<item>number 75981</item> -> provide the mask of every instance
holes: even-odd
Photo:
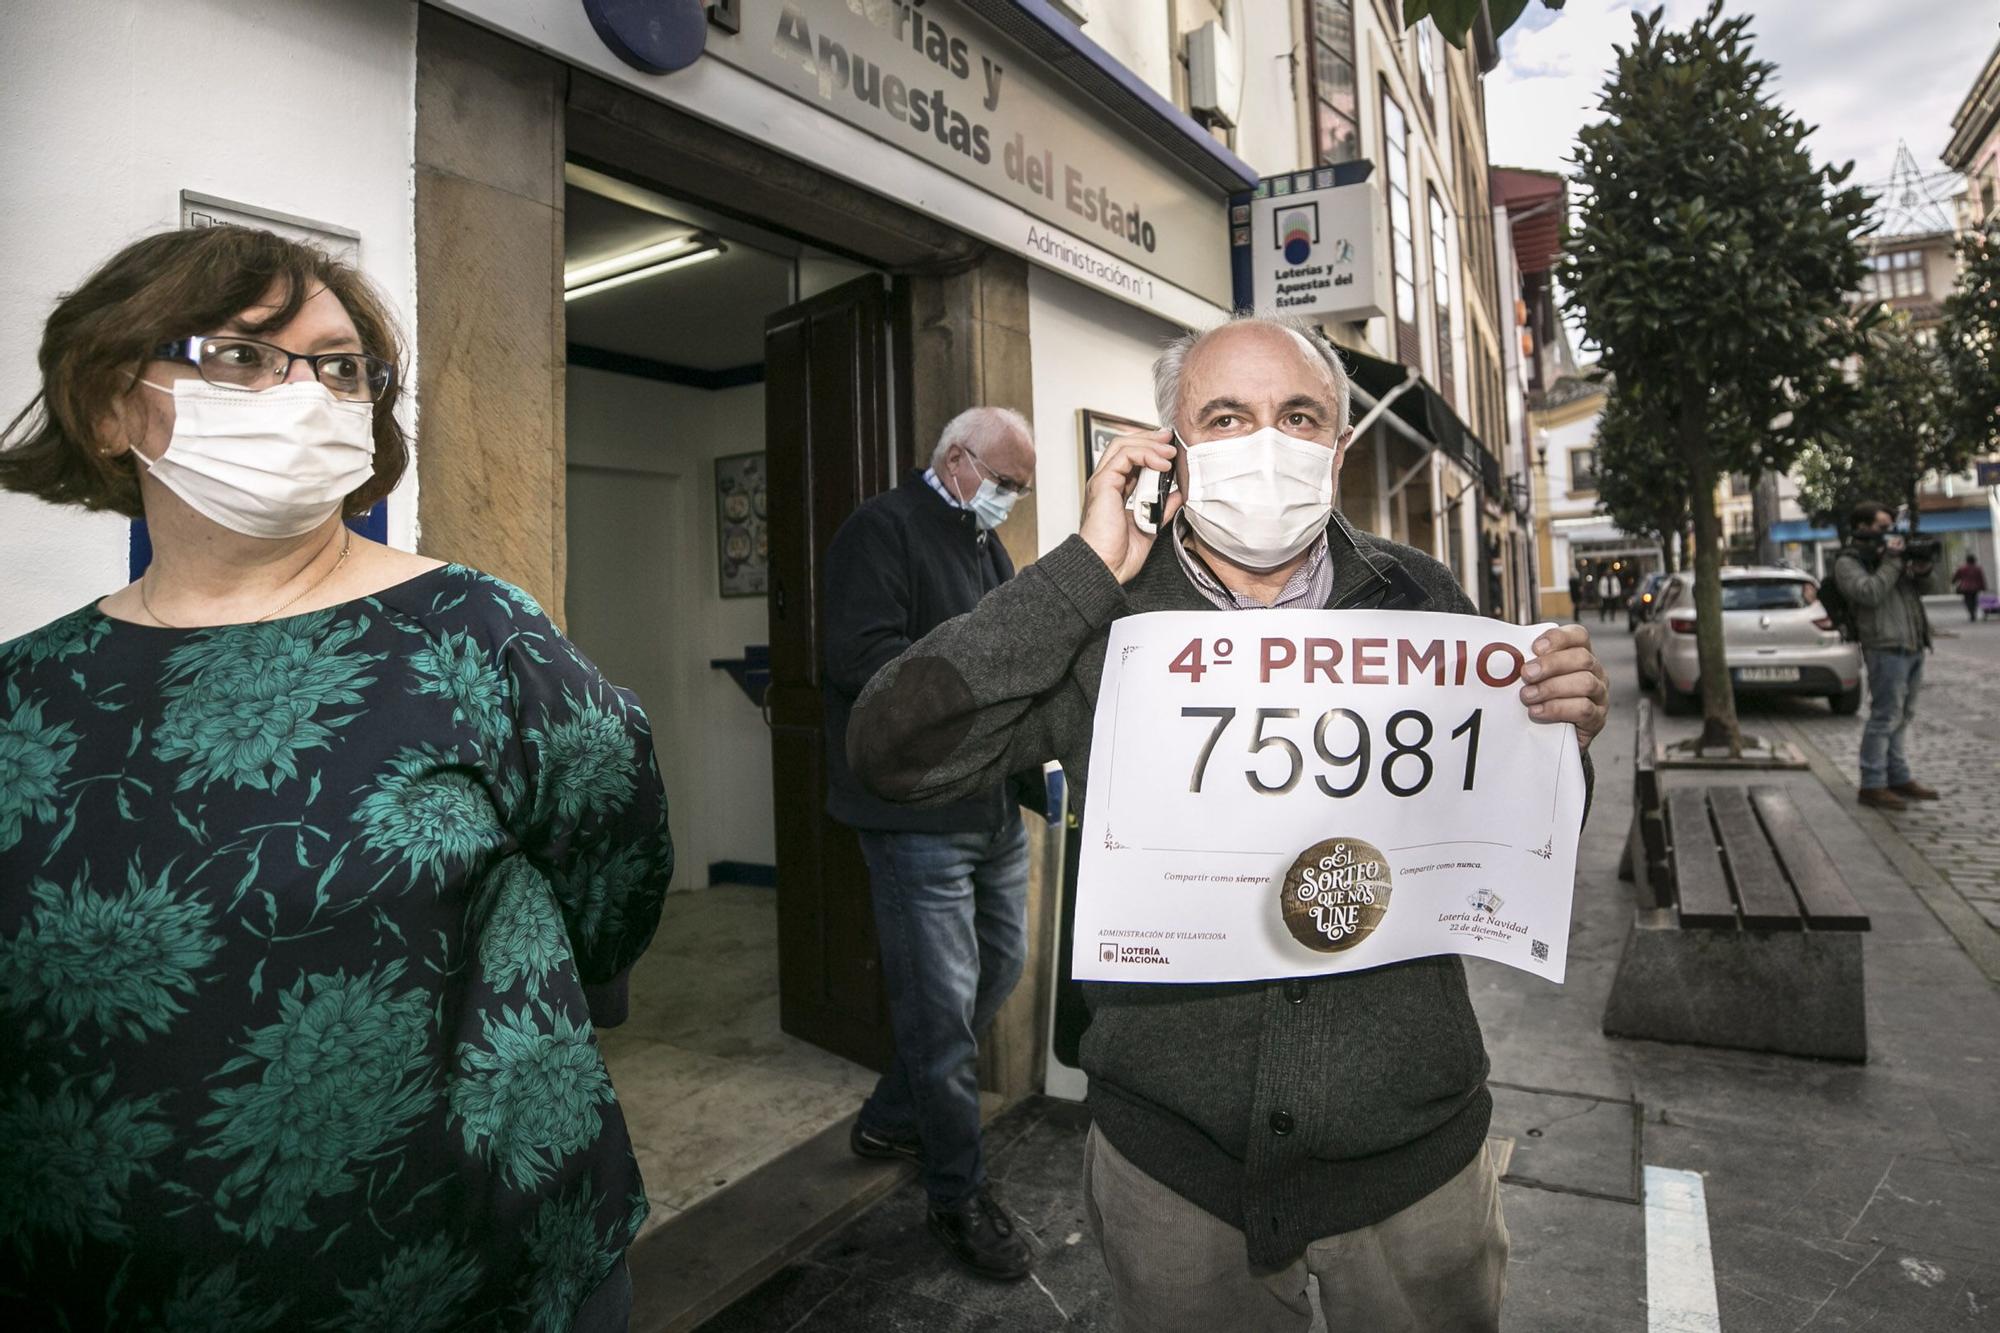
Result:
[[[1360,792],[1374,773],[1388,792],[1397,797],[1415,797],[1429,788],[1438,765],[1430,750],[1435,728],[1430,716],[1418,710],[1403,710],[1392,715],[1380,734],[1387,747],[1377,766],[1373,760],[1374,738],[1367,720],[1350,708],[1332,708],[1321,714],[1312,730],[1312,749],[1334,776],[1346,774],[1346,781],[1330,782],[1328,774],[1314,774],[1314,783],[1326,797],[1347,798]],[[1295,708],[1256,708],[1245,752],[1256,757],[1275,749],[1285,760],[1286,768],[1281,781],[1267,782],[1255,764],[1242,770],[1249,788],[1260,795],[1284,795],[1298,787],[1307,766],[1299,745],[1289,737],[1265,730],[1270,722],[1298,719],[1301,711]],[[1183,718],[1213,719],[1214,725],[1193,764],[1188,791],[1200,793],[1217,746],[1240,714],[1235,707],[1189,706],[1180,709]],[[1450,741],[1463,740],[1462,791],[1472,791],[1476,779],[1482,710],[1474,709],[1450,734]],[[1411,764],[1417,766],[1414,780],[1409,782]]]

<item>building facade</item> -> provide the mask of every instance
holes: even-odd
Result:
[[[1869,269],[1857,298],[1884,302],[1924,338],[1938,335],[1946,300],[1956,288],[1959,272],[1957,247],[1965,232],[2000,225],[2000,44],[1996,46],[1954,115],[1942,162],[1965,178],[1956,200],[1957,230],[1869,236],[1864,241]],[[1943,563],[1954,567],[1970,553],[1991,569],[1996,557],[1995,532],[2000,529],[2000,485],[1980,486],[1976,466],[1958,474],[1925,477],[1917,496],[1917,513],[1904,517],[1943,540]],[[1785,562],[1818,573],[1828,570],[1841,538],[1836,528],[1814,524],[1796,500],[1796,484],[1786,476],[1778,500],[1779,521],[1771,527],[1770,541]]]
[[[1959,200],[1959,225],[1963,230],[1983,226],[2000,217],[2000,42],[1995,47],[1952,118],[1950,138],[1942,155],[1945,165],[1965,177],[1965,189]]]
[[[1386,217],[1391,296],[1381,317],[1324,325],[1332,340],[1357,354],[1360,411],[1415,369],[1422,390],[1402,398],[1350,450],[1342,479],[1343,508],[1358,525],[1426,550],[1450,566],[1481,610],[1513,620],[1526,614],[1510,553],[1525,545],[1496,450],[1507,438],[1503,340],[1513,302],[1499,293],[1489,191],[1482,75],[1498,58],[1491,34],[1480,24],[1462,51],[1447,44],[1427,20],[1405,31],[1389,0],[1307,0],[1302,11],[1312,59],[1299,62],[1297,85],[1313,167],[1367,162]]]

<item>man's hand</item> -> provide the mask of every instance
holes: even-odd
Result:
[[[1124,505],[1140,472],[1146,469],[1171,473],[1175,454],[1170,431],[1164,430],[1116,438],[1086,484],[1079,535],[1097,553],[1121,585],[1129,582],[1142,567],[1157,535],[1141,531],[1134,516]],[[1182,496],[1177,492],[1167,495],[1159,528],[1163,531],[1180,507]]]
[[[1550,630],[1534,643],[1534,658],[1524,667],[1521,697],[1534,721],[1550,723],[1568,722],[1576,725],[1579,749],[1587,749],[1594,736],[1602,730],[1608,715],[1609,689],[1607,677],[1590,644],[1589,633],[1581,624],[1573,624]]]

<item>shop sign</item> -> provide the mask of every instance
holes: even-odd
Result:
[[[1252,197],[1231,204],[1232,254],[1240,272],[1247,262],[1251,288],[1250,301],[1257,308],[1319,320],[1359,321],[1387,313],[1390,288],[1386,210],[1373,183],[1333,185],[1333,169],[1320,169],[1264,180]]]
[[[1066,235],[1039,234],[1026,242],[1045,258],[1072,238],[1137,272],[1111,280],[1147,300],[1145,273],[1157,275],[1220,305],[1230,299],[1227,255],[1215,240],[1216,193],[1130,137],[1107,127],[1106,111],[1071,94],[1043,74],[1041,63],[948,1],[848,0],[844,3],[809,3],[805,0],[745,0],[740,35],[710,37],[709,54],[1039,217]]]
[[[736,0],[710,8],[703,53],[671,74],[651,74],[628,57],[648,7],[679,14],[679,0],[433,0],[439,6],[909,206],[924,214],[1180,324],[1195,325],[1216,319],[1233,304],[1233,276],[1217,219],[1226,204],[1221,191],[954,0]],[[613,47],[591,18],[616,9],[623,40]]]

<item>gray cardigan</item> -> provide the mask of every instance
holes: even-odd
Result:
[[[1375,1224],[1430,1193],[1467,1166],[1481,1148],[1491,1116],[1487,1058],[1458,957],[1440,956],[1314,980],[1216,985],[1087,985],[1093,1018],[1081,1051],[1100,1131],[1131,1161],[1196,1205],[1246,1233],[1250,1261],[1260,1267],[1282,1267],[1316,1239]],[[1093,718],[1109,623],[1121,615],[1160,610],[1218,610],[1191,585],[1167,541],[1158,541],[1138,575],[1122,589],[1100,558],[1073,536],[963,615],[945,623],[876,675],[857,703],[849,733],[849,759],[861,780],[886,799],[916,803],[955,801],[1013,771],[1054,758],[1064,765],[1078,809],[1085,796]],[[1337,515],[1328,529],[1335,572],[1330,607],[1381,606],[1389,575],[1409,590],[1403,609],[1474,612],[1445,566],[1412,548],[1353,532]]]
[[[1900,553],[1883,551],[1871,564],[1872,553],[1852,544],[1837,554],[1833,573],[1839,589],[1853,608],[1863,648],[1919,652],[1931,645],[1931,631],[1922,598],[1927,578],[1911,575]]]

